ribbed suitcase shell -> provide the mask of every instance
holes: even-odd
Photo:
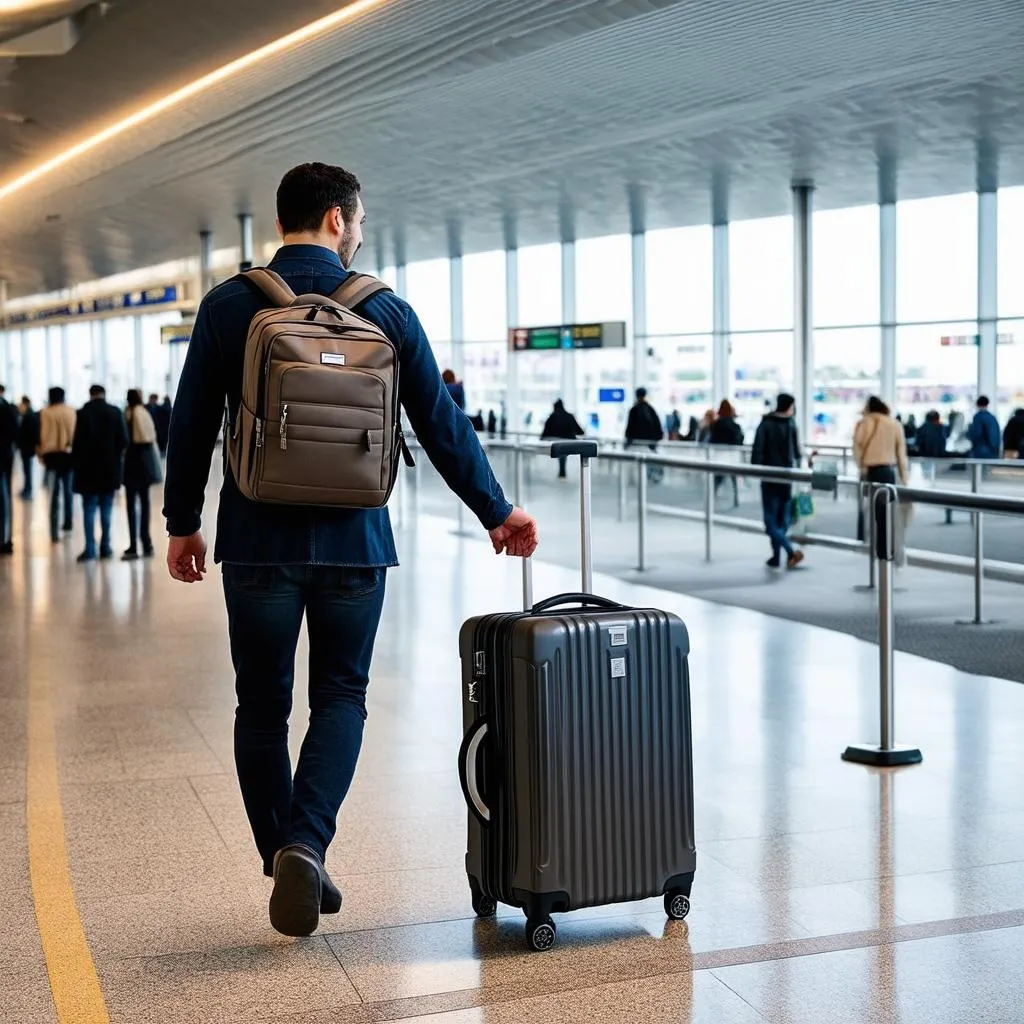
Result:
[[[594,610],[575,609],[544,614],[493,614],[467,620],[460,634],[466,733],[483,717],[487,724],[480,773],[489,822],[471,811],[466,866],[472,891],[527,910],[528,916],[656,896],[675,888],[689,893],[696,862],[693,821],[692,750],[686,628],[677,616],[653,609]]]

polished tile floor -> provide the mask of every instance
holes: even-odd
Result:
[[[367,743],[328,865],[346,895],[343,913],[306,941],[277,937],[266,920],[268,884],[259,871],[231,768],[232,691],[218,574],[192,589],[170,582],[159,563],[75,565],[73,542],[50,547],[39,508],[17,524],[18,553],[0,564],[0,1016],[6,1024],[57,1022],[34,909],[49,879],[29,874],[26,789],[31,702],[48,701],[54,716],[60,800],[74,897],[110,1021],[311,1024],[422,1018],[440,1024],[536,1021],[752,1024],[763,1021],[926,1024],[1024,1021],[1024,688],[902,655],[897,658],[899,738],[923,748],[924,764],[888,774],[846,764],[838,756],[847,743],[876,736],[876,651],[851,637],[607,579],[599,584],[609,596],[678,610],[691,629],[698,857],[693,910],[687,922],[667,924],[659,901],[589,910],[560,919],[558,946],[546,956],[525,953],[519,912],[503,909],[494,923],[474,921],[463,874],[465,815],[454,762],[461,731],[456,640],[459,623],[472,613],[517,605],[518,564],[492,556],[482,542],[452,536],[450,523],[424,516],[400,532],[403,567],[392,574],[373,678]],[[537,593],[576,588],[574,573],[540,563]]]

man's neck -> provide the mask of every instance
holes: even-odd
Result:
[[[285,234],[282,238],[283,245],[310,245],[322,247],[336,253],[337,251],[332,239],[319,232],[296,232]]]

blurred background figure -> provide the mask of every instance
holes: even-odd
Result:
[[[464,386],[457,378],[453,370],[449,369],[445,369],[442,374],[442,379],[449,394],[459,409],[465,411],[466,400]]]
[[[681,438],[681,419],[677,410],[674,408],[666,419],[665,429],[669,441],[679,441]]]
[[[5,397],[6,389],[0,384],[0,554],[9,555],[13,553],[12,534],[12,486],[13,466],[19,427],[17,410]]]
[[[736,420],[736,410],[728,400],[723,400],[720,404],[717,415],[714,419],[709,432],[709,441],[712,446],[742,446],[744,442],[744,433]],[[738,478],[732,475],[730,478],[733,495],[733,508],[737,508],[739,504],[738,489]],[[716,495],[725,478],[720,475],[715,475],[714,487]]]
[[[105,388],[94,384],[90,389],[90,401],[78,411],[72,449],[74,491],[82,496],[85,547],[77,560],[81,562],[112,558],[111,531],[112,510],[115,493],[122,485],[124,452],[129,442],[124,416],[120,410],[107,402]],[[98,511],[100,520],[100,544],[97,552],[94,523]]]
[[[980,396],[977,401],[977,411],[968,430],[968,438],[971,444],[970,457],[974,459],[999,459],[1001,448],[1001,433],[998,422],[989,409],[989,399],[985,396]]]
[[[715,421],[715,413],[713,409],[708,409],[701,420],[698,429],[696,441],[701,444],[710,443],[711,431]]]
[[[1018,407],[1008,421],[1003,433],[1003,458],[1012,459],[1024,458],[1024,409]]]
[[[903,424],[892,417],[888,406],[878,396],[870,396],[863,414],[854,431],[853,452],[861,480],[881,484],[908,483],[909,469],[906,440]],[[858,506],[857,538],[861,541],[865,540],[864,506],[862,501]]]
[[[155,425],[151,415],[142,402],[141,392],[132,388],[127,394],[127,407],[125,412],[128,440],[124,463],[124,480],[129,537],[129,546],[122,556],[122,561],[134,561],[140,556],[139,545],[141,541],[141,556],[153,557],[154,551],[150,530],[150,487],[161,482],[162,477]]]
[[[34,492],[34,462],[40,438],[40,425],[39,414],[33,409],[31,401],[27,396],[23,396],[19,405],[20,419],[17,444],[21,458],[23,474],[23,483],[20,495],[23,500],[32,500]]]
[[[553,410],[547,419],[541,434],[541,440],[556,439],[565,439],[572,440],[584,435],[584,431],[573,414],[567,411],[562,400],[558,399],[554,403]],[[566,470],[567,460],[564,456],[559,460],[559,471],[557,476],[561,479],[566,478],[567,474]]]
[[[65,403],[65,390],[60,387],[51,387],[48,394],[48,404],[40,413],[40,437],[38,454],[46,469],[50,494],[50,529],[52,543],[59,543],[61,519],[64,534],[70,533],[73,527],[72,448],[76,426],[76,411]]]
[[[635,391],[636,400],[628,415],[625,436],[627,449],[636,444],[645,444],[652,452],[656,452],[658,443],[663,439],[664,433],[659,416],[647,400],[647,390],[641,387]],[[656,484],[663,478],[663,470],[661,466],[648,466],[647,474],[649,482]]]
[[[156,393],[150,393],[146,407],[153,423],[156,435],[156,441],[161,457],[166,457],[172,411],[172,405],[169,396],[165,396],[161,403]]]

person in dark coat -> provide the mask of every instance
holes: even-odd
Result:
[[[129,546],[122,555],[122,561],[133,561],[140,557],[139,546],[141,541],[141,557],[150,558],[155,553],[150,530],[150,487],[162,481],[161,466],[154,423],[137,389],[128,390],[125,418],[129,441],[124,460],[124,480],[129,536]]]
[[[970,459],[996,459],[1000,457],[1000,446],[1001,434],[997,420],[989,408],[990,402],[986,396],[980,396],[977,401],[977,411],[968,430],[968,438],[971,444]]]
[[[72,461],[75,492],[82,496],[85,549],[78,559],[79,563],[96,560],[95,522],[97,510],[100,515],[101,537],[98,555],[102,560],[113,557],[111,542],[111,520],[114,495],[123,482],[123,457],[128,444],[128,436],[124,417],[119,409],[105,401],[105,388],[95,384],[90,390],[90,401],[78,412],[72,449]]]
[[[0,554],[9,555],[13,553],[12,532],[12,504],[11,485],[15,451],[19,427],[17,409],[5,398],[5,388],[0,384]]]
[[[447,369],[442,372],[442,380],[449,394],[459,409],[465,411],[466,402],[464,385],[458,381],[454,371]]]
[[[149,395],[149,400],[145,407],[153,422],[156,433],[157,444],[161,457],[165,457],[167,451],[172,410],[170,397],[166,395],[162,403],[158,400],[158,395],[154,393]]]
[[[663,439],[664,431],[658,414],[648,402],[646,389],[641,387],[636,390],[636,401],[628,415],[625,435],[627,448],[637,444],[645,444],[653,452],[657,450],[657,443]],[[648,466],[648,480],[652,483],[658,483],[662,479],[663,469],[659,466]]]
[[[554,439],[562,439],[573,440],[583,435],[584,431],[574,416],[566,410],[562,399],[557,399],[554,404],[553,411],[546,421],[541,436],[541,440]],[[567,476],[566,469],[567,461],[566,457],[560,457],[558,477],[563,480]]]
[[[728,400],[722,400],[717,415],[711,425],[708,439],[711,446],[742,446],[744,442],[744,433],[736,419],[736,410]],[[738,484],[737,476],[730,477],[734,500],[733,508],[739,507]],[[716,495],[720,486],[726,480],[724,476],[716,475],[714,481],[714,488]]]
[[[1024,408],[1017,408],[1008,422],[1003,432],[1003,457],[1009,459],[1024,459]]]
[[[778,396],[776,410],[764,417],[756,432],[751,460],[752,464],[771,467],[792,468],[800,464],[801,456],[798,434],[793,418],[795,410],[795,398],[791,395],[783,393]],[[771,568],[779,568],[781,552],[786,551],[788,569],[794,569],[804,560],[803,552],[793,547],[787,536],[791,520],[792,486],[788,483],[763,481],[761,485],[764,522],[771,543],[772,555],[767,564]]]
[[[20,495],[22,499],[31,500],[34,492],[34,462],[40,439],[40,416],[33,408],[29,398],[24,395],[19,406],[21,417],[19,425],[17,445],[21,457],[23,473],[23,486]]]

